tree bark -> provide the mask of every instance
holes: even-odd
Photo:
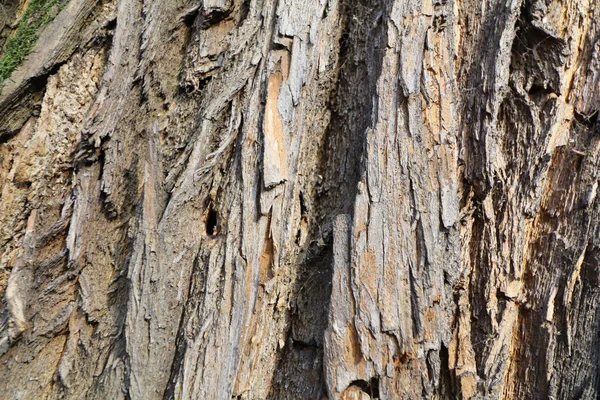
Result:
[[[206,0],[193,3],[181,0],[71,0],[41,32],[34,50],[2,85],[0,102],[0,398],[133,399],[593,399],[600,394],[600,201],[596,197],[600,171],[600,0]],[[12,0],[0,14],[0,26],[17,22],[26,5]],[[1,45],[12,31],[0,30]]]

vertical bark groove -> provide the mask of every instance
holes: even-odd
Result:
[[[600,208],[597,195],[599,177],[600,35],[597,25],[600,3],[595,0],[255,0],[150,1],[118,0],[71,0],[38,35],[35,49],[0,87],[0,398],[136,399],[405,399],[429,398],[492,399],[596,398],[600,390],[599,317]],[[24,1],[10,1],[0,7],[0,56],[23,11]]]

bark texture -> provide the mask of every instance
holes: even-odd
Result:
[[[0,399],[134,399],[593,399],[600,394],[600,201],[596,196],[600,175],[600,0],[167,0],[71,0],[40,34],[35,49],[4,84],[0,93],[0,359]],[[0,8],[0,46],[4,43],[27,4],[14,0]]]

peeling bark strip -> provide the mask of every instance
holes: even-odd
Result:
[[[596,398],[600,392],[600,203],[596,198],[600,172],[600,0],[207,0],[203,1],[71,0],[40,34],[36,47],[3,85],[0,101],[0,398],[133,399],[555,399]],[[24,1],[9,1],[0,12],[0,40],[3,45],[22,12]]]

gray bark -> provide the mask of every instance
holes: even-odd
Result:
[[[35,48],[0,90],[0,398],[179,399],[547,399],[596,398],[600,392],[600,223],[600,201],[596,199],[600,168],[600,30],[599,0],[207,0],[202,1],[72,0],[41,33]],[[18,19],[23,5],[7,1],[11,13],[0,13],[0,28]],[[1,30],[0,46],[11,31]]]

